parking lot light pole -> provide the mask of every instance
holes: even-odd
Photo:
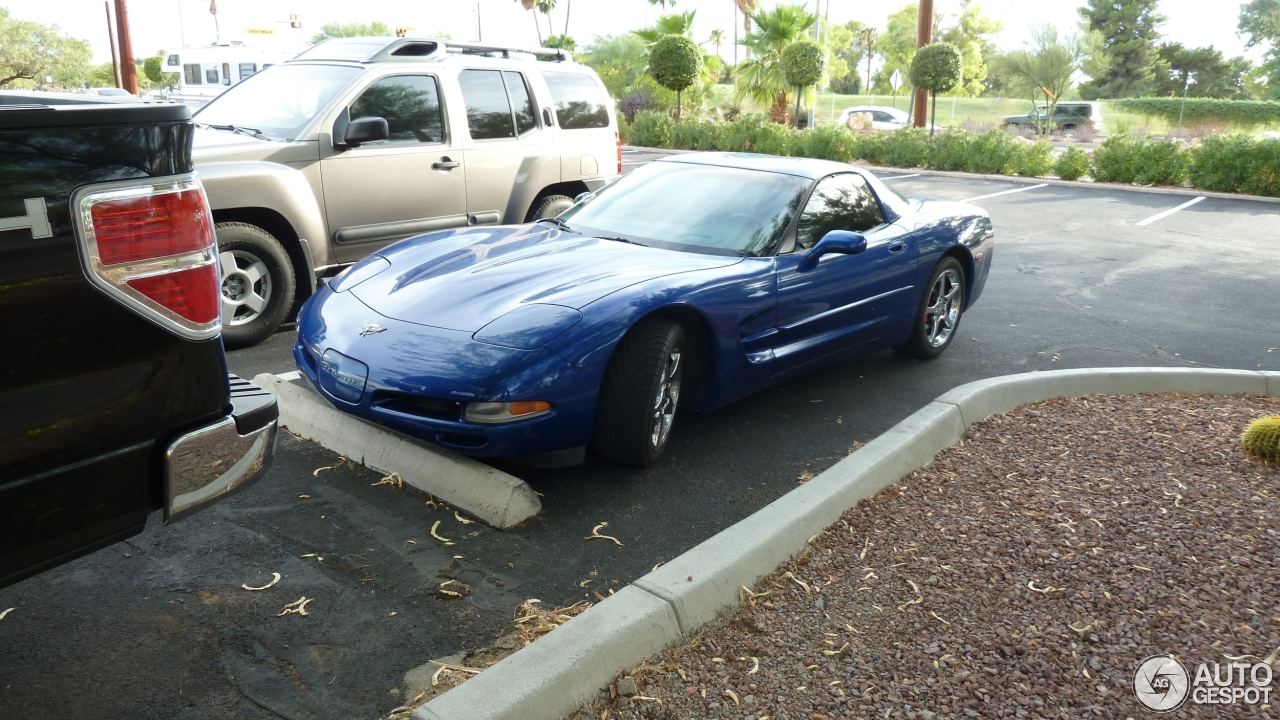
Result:
[[[1190,85],[1194,83],[1194,72],[1188,72],[1184,86],[1184,90],[1181,105],[1177,130],[1179,137],[1181,134],[1181,129],[1183,121],[1188,92]]]

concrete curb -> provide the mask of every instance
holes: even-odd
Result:
[[[813,479],[640,579],[545,637],[415,711],[415,720],[558,720],[591,697],[617,673],[695,631],[700,626],[739,602],[738,587],[749,587],[803,548],[809,538],[834,522],[847,509],[930,462],[939,452],[958,441],[968,425],[1027,403],[1053,398],[1098,394],[1178,393],[1253,394],[1280,397],[1280,372],[1175,368],[1100,368],[1018,374],[972,382],[949,391]]]
[[[418,490],[432,495],[499,529],[510,528],[539,513],[541,509],[540,499],[525,482],[470,458],[423,444],[399,434],[337,411],[313,391],[303,385],[287,382],[272,374],[259,374],[252,383],[274,393],[279,403],[281,424],[296,434],[383,473],[398,472],[405,483]]]

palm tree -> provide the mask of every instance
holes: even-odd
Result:
[[[735,99],[740,102],[748,97],[760,104],[770,106],[770,121],[781,123],[787,122],[789,87],[781,69],[781,54],[786,47],[804,36],[817,21],[817,15],[808,11],[804,5],[791,5],[779,5],[768,11],[754,13],[748,16],[758,29],[745,35],[743,43],[755,56],[742,62],[737,69]]]
[[[571,13],[571,0],[566,0],[566,13],[564,31],[564,36],[568,37],[569,22]]]
[[[525,10],[533,10],[537,4],[537,0],[514,0],[520,3]],[[542,39],[540,23],[538,22],[536,13],[534,13],[533,17],[539,40],[539,47],[543,43]]]
[[[692,37],[693,24],[696,10],[683,13],[660,16],[653,26],[632,32],[648,44],[652,44],[665,35],[682,35]]]
[[[676,4],[675,0],[648,0],[650,5],[661,5],[665,13],[668,3],[672,6]]]
[[[759,0],[734,0],[736,10],[743,14],[743,30],[744,34],[750,33],[751,29],[751,22],[750,15],[758,11],[759,5]],[[737,45],[739,44],[736,24],[735,27],[735,52],[734,63],[737,64]]]
[[[556,6],[556,0],[536,0],[537,11],[546,16],[548,27],[548,36],[554,35],[554,30],[550,16],[551,10]]]
[[[707,42],[711,43],[715,47],[717,56],[720,54],[721,47],[724,41],[725,37],[724,31],[716,29],[712,31]]]

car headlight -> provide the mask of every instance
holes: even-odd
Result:
[[[519,307],[492,321],[473,334],[473,339],[479,342],[522,350],[533,350],[541,347],[579,322],[583,315],[574,308],[554,304],[530,303]]]
[[[466,406],[464,417],[466,421],[485,424],[497,424],[537,417],[551,412],[551,404],[543,401],[516,401],[514,402],[472,402]]]

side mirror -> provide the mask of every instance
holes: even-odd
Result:
[[[843,230],[832,230],[827,233],[810,249],[802,256],[802,264],[811,265],[815,264],[821,256],[829,253],[850,254],[857,254],[866,250],[867,244],[865,237],[860,233]]]
[[[389,138],[389,127],[387,121],[380,117],[361,117],[351,121],[346,128],[343,141],[348,147],[358,147],[363,143],[383,140]]]

